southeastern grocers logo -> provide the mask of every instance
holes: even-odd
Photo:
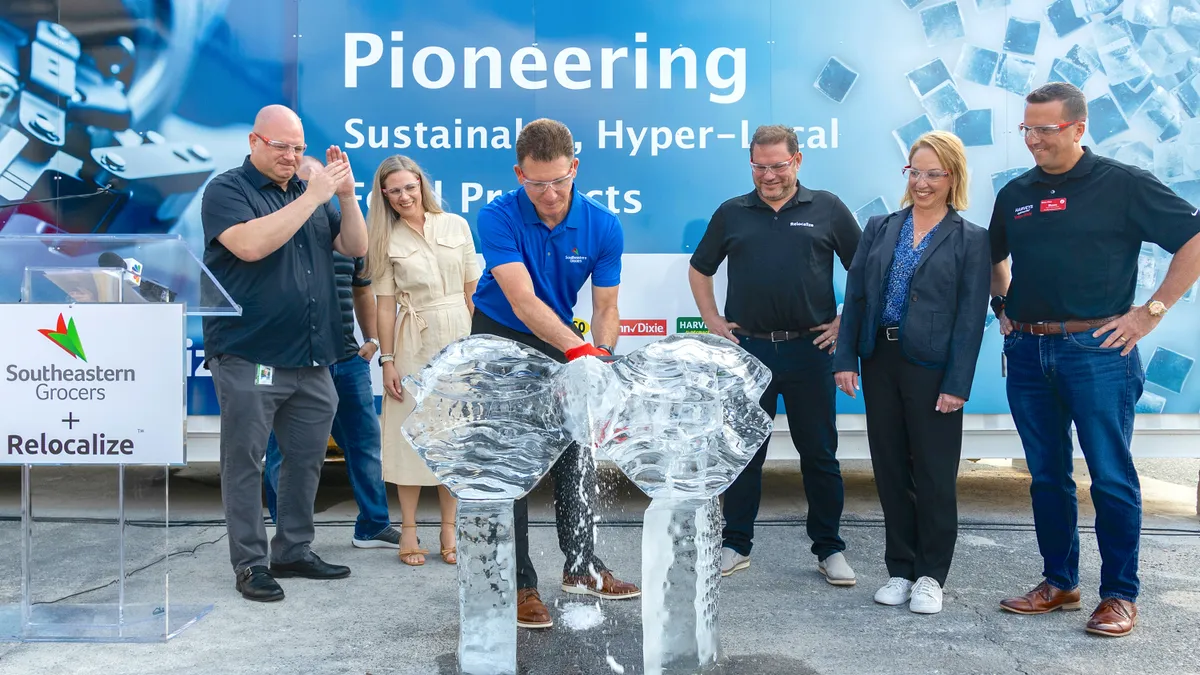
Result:
[[[56,329],[39,329],[38,331],[73,357],[86,362],[86,356],[73,318],[65,322],[63,315],[59,314]]]
[[[637,320],[620,320],[620,334],[623,336],[663,336],[667,335],[667,321],[664,319],[656,319],[652,320],[642,319]]]

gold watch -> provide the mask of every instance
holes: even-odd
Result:
[[[1155,318],[1161,318],[1167,311],[1167,307],[1163,302],[1155,300],[1148,303],[1147,305],[1147,309],[1150,315]]]

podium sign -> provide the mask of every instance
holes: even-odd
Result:
[[[0,339],[0,410],[0,464],[113,465],[185,465],[186,394],[185,389],[185,317],[183,304],[150,304],[7,305]]]

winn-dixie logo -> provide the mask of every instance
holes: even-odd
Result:
[[[56,329],[39,329],[38,332],[50,340],[73,357],[86,362],[86,356],[73,318],[65,322],[63,315],[59,314]]]
[[[620,320],[620,332],[621,336],[663,336],[667,335],[667,321],[664,319],[657,319],[651,320],[642,319],[638,320]]]
[[[702,318],[698,317],[678,317],[676,323],[676,333],[709,333],[708,329]]]

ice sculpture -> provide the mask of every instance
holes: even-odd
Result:
[[[406,388],[417,406],[402,426],[402,432],[440,481],[458,497],[457,530],[460,625],[458,660],[460,672],[469,675],[507,675],[516,673],[516,581],[513,501],[529,493],[571,442],[564,429],[562,378],[556,377],[561,366],[539,352],[511,340],[490,336],[471,336],[450,344],[415,376],[405,377]]]
[[[704,671],[717,663],[720,653],[716,606],[719,571],[720,519],[715,498],[732,483],[770,432],[772,420],[757,404],[771,377],[764,364],[723,338],[701,334],[673,336],[649,345],[612,364],[588,357],[563,365],[524,345],[494,336],[469,336],[449,345],[416,375],[404,380],[417,405],[402,427],[403,433],[438,478],[460,499],[457,518],[460,609],[459,671],[471,675],[502,675],[516,672],[515,564],[512,503],[533,488],[573,440],[581,444],[583,461],[592,461],[592,449],[599,448],[653,500],[643,520],[643,627],[646,674]]]
[[[716,500],[746,466],[772,429],[772,421],[758,403],[772,376],[760,361],[730,342],[711,334],[675,335],[643,347],[613,365],[613,373],[620,382],[623,400],[613,424],[607,427],[599,447],[652,501],[644,516],[642,560],[643,658],[646,675],[703,672],[716,666],[721,654],[717,620],[717,595],[720,576],[720,517]]]

